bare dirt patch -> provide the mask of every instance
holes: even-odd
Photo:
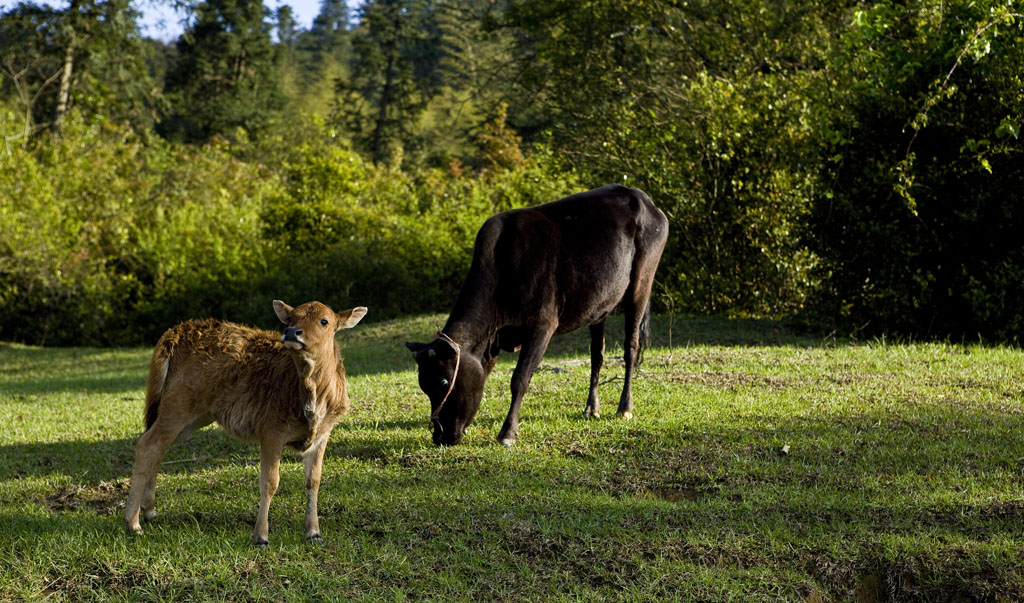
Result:
[[[68,488],[45,497],[44,502],[52,511],[65,512],[81,509],[89,509],[101,515],[113,515],[123,508],[128,491],[129,483],[127,479],[105,482],[94,485],[74,485]]]

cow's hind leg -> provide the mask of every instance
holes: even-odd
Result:
[[[633,285],[633,294],[627,301],[625,305],[625,329],[624,352],[625,369],[624,384],[617,413],[620,418],[631,419],[633,414],[632,380],[641,352],[640,343],[641,333],[645,325],[646,314],[649,310],[649,301],[653,277],[653,268],[646,279],[641,279]]]
[[[625,366],[624,383],[616,415],[625,419],[629,419],[633,417],[632,380],[634,368],[639,352],[639,320],[634,320],[634,315],[640,314],[631,305],[627,310],[625,320],[624,361]]]
[[[518,439],[518,414],[522,400],[528,388],[533,373],[539,365],[555,329],[555,325],[538,325],[533,331],[529,333],[523,343],[518,361],[511,380],[511,405],[507,416],[498,436],[498,441],[505,446],[511,446]]]
[[[589,326],[591,340],[590,344],[591,360],[591,372],[589,393],[587,403],[583,414],[584,418],[600,418],[600,407],[598,393],[599,376],[603,363],[605,347],[605,320]]]

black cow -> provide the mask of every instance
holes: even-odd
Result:
[[[584,417],[599,417],[597,386],[604,353],[605,318],[621,303],[625,316],[625,379],[617,414],[627,419],[632,416],[631,377],[641,351],[640,336],[645,327],[653,278],[667,239],[668,219],[641,190],[610,185],[539,206],[501,212],[486,221],[477,235],[472,263],[445,327],[431,343],[406,343],[418,363],[420,388],[430,397],[434,444],[459,444],[480,405],[484,386],[500,350],[523,348],[511,380],[511,406],[497,440],[508,446],[517,440],[519,408],[524,394],[553,334],[568,332],[589,324],[591,337],[591,382]]]

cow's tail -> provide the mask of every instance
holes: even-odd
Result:
[[[148,432],[157,419],[160,404],[165,388],[172,356],[177,338],[173,329],[164,333],[155,347],[149,368],[145,408],[144,413],[145,427]]]
[[[649,346],[651,334],[650,329],[651,304],[649,299],[646,306],[639,327],[639,340],[637,359],[635,365],[634,370],[640,367],[643,361],[645,349]]]

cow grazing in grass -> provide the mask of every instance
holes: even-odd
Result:
[[[646,323],[653,278],[668,236],[668,219],[642,191],[613,184],[539,206],[501,212],[486,221],[477,235],[472,264],[445,326],[430,343],[406,343],[418,363],[420,388],[430,397],[434,444],[454,445],[461,441],[480,404],[485,382],[493,368],[500,350],[522,349],[511,380],[511,405],[497,440],[509,446],[518,438],[518,412],[532,375],[540,363],[552,335],[590,325],[591,345],[591,388],[583,416],[599,417],[598,378],[604,355],[604,329],[607,316],[620,304],[625,314],[625,380],[618,407],[618,416],[632,417],[632,375],[641,350],[640,339]]]
[[[307,499],[304,534],[309,542],[320,542],[317,502],[323,456],[330,432],[349,407],[344,366],[334,335],[340,329],[354,327],[367,312],[363,306],[337,313],[320,302],[309,302],[294,309],[281,301],[273,301],[275,313],[286,326],[283,335],[211,319],[185,322],[166,331],[157,344],[150,364],[145,411],[146,430],[139,441],[125,514],[128,531],[140,533],[139,515],[153,519],[156,476],[162,459],[169,447],[214,420],[233,437],[260,443],[261,457],[259,509],[253,533],[254,544],[262,547],[268,544],[268,515],[270,502],[278,486],[280,457],[286,444],[300,451],[304,462]]]

